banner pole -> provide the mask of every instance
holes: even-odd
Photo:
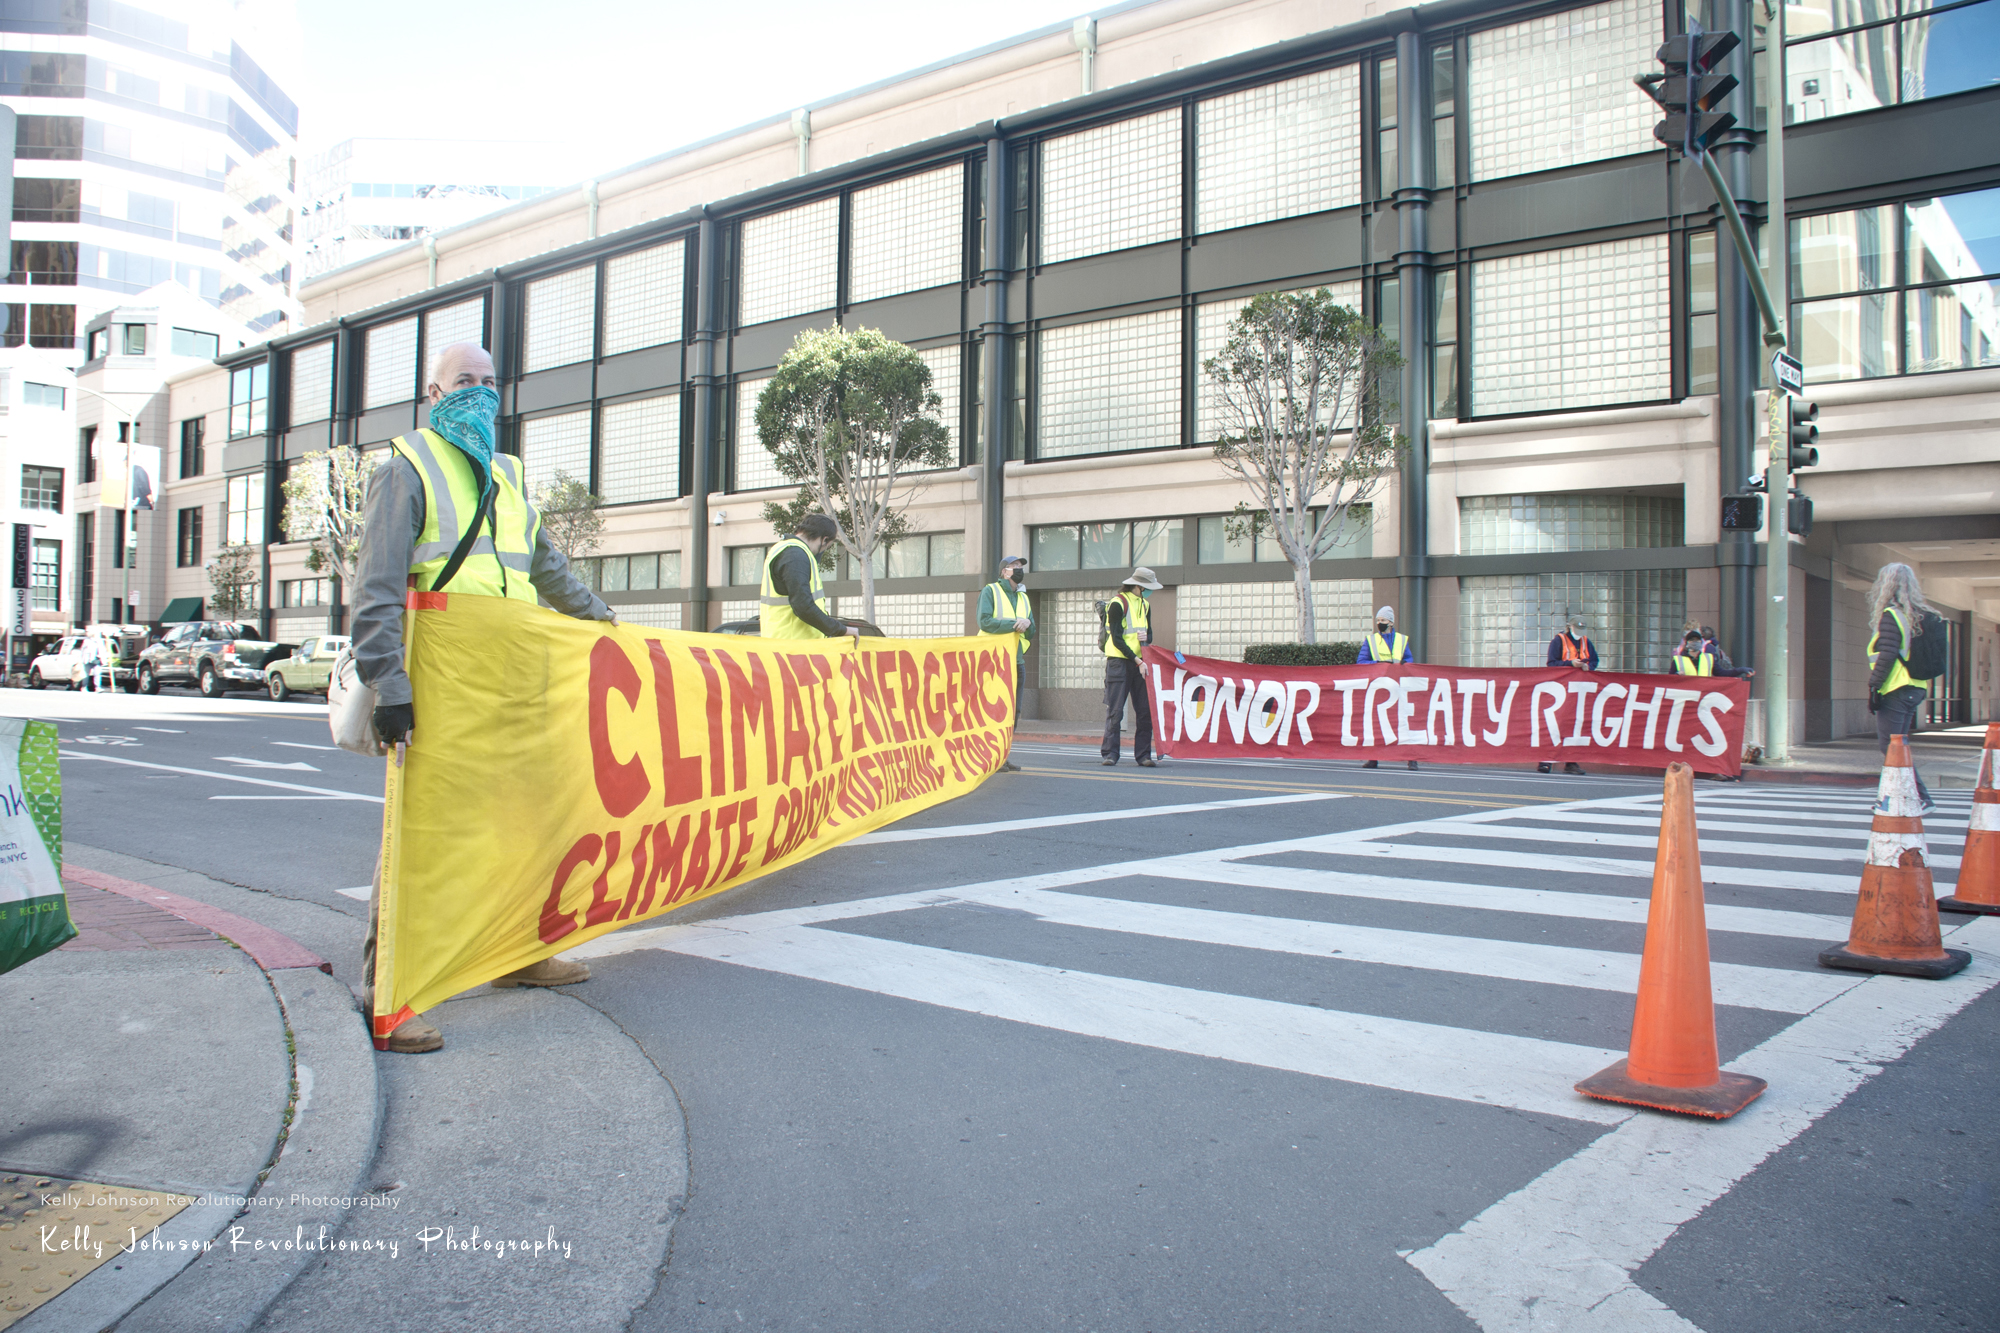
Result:
[[[385,763],[384,813],[375,907],[376,943],[373,992],[374,1002],[369,1024],[377,1049],[384,1049],[399,1010],[386,1009],[394,992],[396,936],[390,928],[399,891],[399,857],[402,813],[405,742],[398,742]],[[391,1020],[385,1030],[383,1019]]]

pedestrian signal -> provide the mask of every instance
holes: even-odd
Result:
[[[1762,531],[1764,524],[1763,496],[1756,494],[1738,494],[1722,496],[1721,528],[1727,531]]]

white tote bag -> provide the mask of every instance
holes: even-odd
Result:
[[[377,691],[360,680],[352,646],[340,648],[334,662],[328,686],[329,721],[333,742],[342,749],[365,755],[378,757],[386,753],[374,728],[372,715],[377,703]]]

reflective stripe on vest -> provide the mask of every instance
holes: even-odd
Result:
[[[479,509],[478,478],[471,460],[436,432],[426,429],[394,440],[391,448],[414,465],[424,489],[425,517],[412,553],[410,570],[419,591],[430,591],[464,535],[464,525]],[[524,494],[518,458],[495,454],[491,476],[496,490],[490,526],[479,535],[445,591],[514,598],[534,604],[538,597],[529,577],[540,518]]]
[[[1910,645],[1910,629],[1905,617],[1894,608],[1884,608],[1894,620],[1902,634],[1902,649],[1878,692],[1885,695],[1901,688],[1918,684],[1906,669]],[[1867,661],[1872,671],[1877,653],[1877,644],[1879,640],[1879,618],[1878,629],[1870,638],[1866,651]]]
[[[1401,662],[1409,641],[1407,636],[1393,631],[1386,641],[1380,632],[1369,635],[1368,641],[1373,662],[1395,664]]]
[[[1005,579],[988,585],[993,594],[994,618],[1008,621],[1033,619],[1029,596],[1024,589],[1018,592],[1018,601]],[[1024,633],[1019,650],[1024,653],[1031,647],[1031,640]]]
[[[817,557],[803,541],[794,536],[774,545],[766,554],[760,592],[760,637],[776,639],[821,639],[826,637],[819,629],[803,620],[791,609],[789,596],[777,594],[773,578],[773,565],[780,554],[787,549],[798,549],[806,554],[811,579],[810,597],[823,614],[827,611],[827,601]]]
[[[1134,659],[1140,656],[1143,644],[1138,631],[1149,629],[1149,606],[1143,594],[1121,592],[1117,601],[1125,606],[1124,616],[1125,628],[1122,636]],[[1105,657],[1124,661],[1124,654],[1119,651],[1106,632],[1104,649]],[[1107,629],[1109,607],[1107,605]]]
[[[1587,636],[1580,641],[1573,641],[1566,632],[1558,636],[1561,641],[1563,658],[1566,663],[1571,663],[1584,668],[1588,667],[1590,655],[1590,646]]]
[[[1671,669],[1674,674],[1692,675],[1706,677],[1713,676],[1713,654],[1703,653],[1692,659],[1684,654],[1678,654],[1671,660]]]

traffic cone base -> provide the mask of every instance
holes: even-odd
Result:
[[[1938,907],[1906,738],[1899,735],[1891,738],[1880,784],[1868,850],[1848,941],[1819,953],[1820,965],[1854,971],[1935,979],[1951,976],[1969,964],[1969,952],[1942,948]]]
[[[1940,948],[1941,957],[1933,959],[1900,959],[1853,952],[1847,945],[1826,949],[1817,956],[1821,965],[1848,970],[1931,979],[1942,979],[1963,970],[1970,962],[1970,953],[1963,950]]]
[[[1602,1100],[1717,1119],[1735,1115],[1767,1088],[1764,1080],[1719,1069],[1698,841],[1693,804],[1693,773],[1687,764],[1675,763],[1666,772],[1652,892],[1628,1057],[1575,1085],[1577,1092]]]
[[[1977,902],[1969,901],[1956,895],[1951,895],[1937,900],[1938,911],[1946,912],[1993,915],[2000,914],[2000,903]]]
[[[1767,1081],[1751,1076],[1720,1070],[1718,1083],[1695,1088],[1675,1088],[1640,1082],[1628,1075],[1629,1060],[1624,1059],[1575,1085],[1578,1092],[1602,1100],[1724,1120],[1742,1110],[1766,1090]]]

